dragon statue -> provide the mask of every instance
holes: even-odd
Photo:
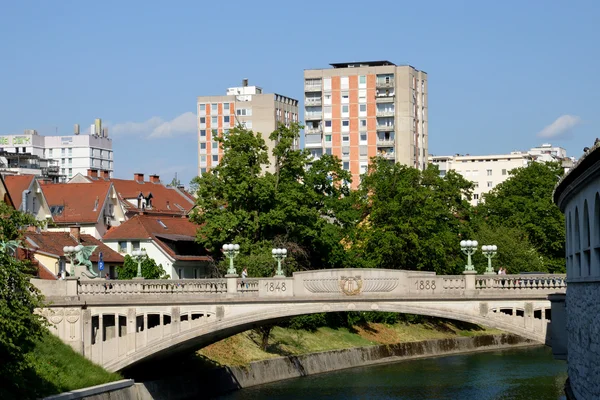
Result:
[[[93,245],[95,246],[82,246],[81,251],[77,252],[75,256],[76,260],[76,266],[84,266],[87,268],[87,272],[90,278],[95,278],[99,275],[95,273],[92,268],[92,263],[89,259],[95,250],[99,246]]]
[[[7,241],[4,241],[0,242],[0,252],[14,256],[16,252],[16,250],[20,244],[20,242],[15,240],[11,240]]]

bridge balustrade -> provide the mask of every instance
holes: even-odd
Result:
[[[212,293],[227,293],[227,283],[225,279],[187,279],[185,280],[120,280],[98,281],[91,280],[87,281],[79,281],[77,293],[81,295],[91,296],[98,295],[102,296],[109,295],[130,295],[153,294],[179,294]]]
[[[565,275],[553,274],[520,274],[516,275],[493,275],[477,277],[475,289],[484,291],[489,290],[521,290],[528,291],[545,290],[562,289],[566,288],[566,279]]]

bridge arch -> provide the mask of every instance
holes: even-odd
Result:
[[[446,304],[434,304],[428,305],[389,301],[380,303],[366,302],[315,302],[291,305],[281,304],[264,307],[260,312],[252,311],[237,313],[231,316],[209,322],[150,343],[134,352],[122,356],[108,362],[104,363],[105,368],[112,371],[118,371],[157,357],[166,356],[178,352],[200,348],[225,338],[263,324],[274,322],[294,316],[327,312],[354,311],[374,311],[402,313],[444,318],[495,328],[543,343],[545,342],[546,326],[549,321],[544,319],[544,312],[538,320],[538,330],[527,330],[524,316],[494,315],[493,310],[508,309],[519,309],[524,310],[525,306],[516,307],[514,302],[500,302],[493,305],[488,305],[490,312],[485,315],[460,310],[459,307],[450,307]],[[546,309],[546,305],[536,305],[535,310]],[[481,308],[480,304],[475,304],[476,308]]]

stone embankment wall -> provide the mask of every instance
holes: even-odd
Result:
[[[539,346],[539,343],[511,334],[500,334],[405,343],[339,350],[296,356],[282,357],[254,362],[245,367],[227,367],[199,373],[192,377],[181,377],[165,381],[144,382],[143,384],[155,399],[187,399],[208,397],[239,389],[282,380],[350,368],[420,358],[528,346]]]
[[[596,377],[600,376],[600,366],[598,362],[600,358],[600,301],[600,286],[597,282],[581,283],[569,283],[567,303],[568,365],[568,373],[570,384],[570,389],[575,399],[600,399],[600,382]]]

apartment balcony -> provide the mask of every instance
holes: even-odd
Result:
[[[322,135],[320,134],[305,134],[305,147],[308,148],[317,148],[322,147]]]
[[[379,124],[376,126],[376,130],[378,131],[389,132],[394,130],[394,124]]]
[[[322,90],[322,85],[320,84],[305,84],[305,92],[321,92]]]
[[[323,113],[321,112],[312,112],[310,113],[305,113],[305,119],[306,121],[315,120],[321,120],[322,118]]]
[[[379,94],[376,94],[376,98],[375,99],[376,103],[393,103],[395,100],[395,95],[393,94],[388,94],[383,93]]]
[[[395,115],[395,111],[393,110],[381,110],[377,109],[376,112],[376,117],[394,117]]]
[[[394,81],[392,80],[376,80],[376,88],[393,88],[394,86]]]
[[[322,104],[322,99],[320,98],[305,98],[305,106],[321,106]]]
[[[393,138],[379,138],[378,136],[376,143],[377,146],[388,146],[393,147],[395,143],[395,139]]]
[[[395,153],[393,150],[393,149],[387,151],[379,150],[378,148],[377,156],[382,157],[385,159],[391,160],[395,160]]]
[[[305,134],[317,134],[321,135],[323,131],[322,127],[321,126],[317,127],[313,127],[307,126],[304,128]]]

